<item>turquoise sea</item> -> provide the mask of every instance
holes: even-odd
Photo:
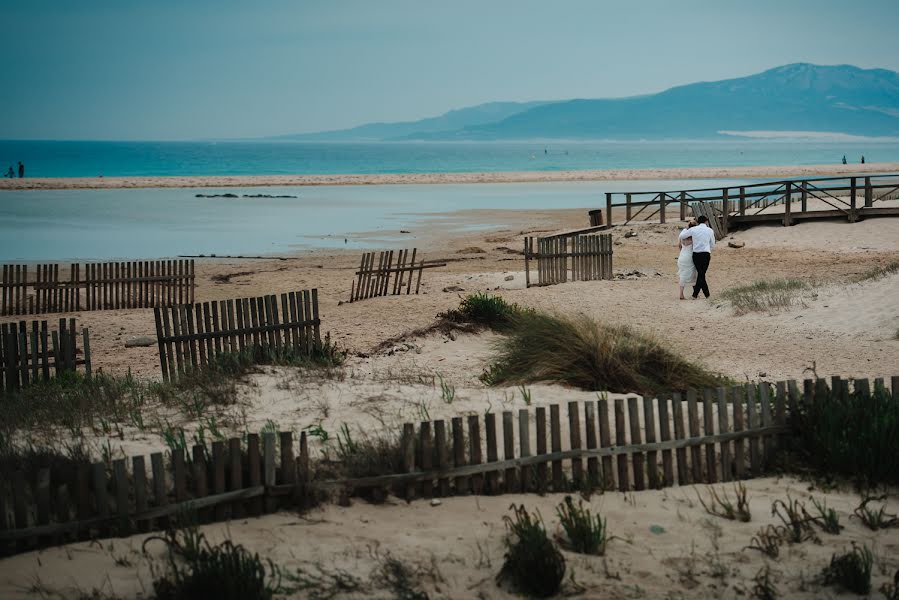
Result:
[[[0,141],[0,171],[22,160],[28,177],[247,175],[535,171],[782,165],[838,164],[844,154],[850,162],[858,162],[863,154],[868,162],[899,162],[899,142],[870,142],[740,141],[723,139],[695,141],[569,142],[396,142],[362,143],[250,142],[152,142]]]
[[[434,219],[445,219],[453,211],[471,209],[523,209],[596,208],[604,205],[604,192],[671,190],[740,184],[734,180],[607,181],[603,182],[289,187],[250,188],[63,190],[0,191],[0,262],[157,258],[188,254],[248,255],[271,254],[330,247],[375,248],[408,244]],[[899,143],[840,143],[699,141],[695,142],[350,143],[232,142],[28,142],[0,141],[0,169],[22,159],[28,177],[309,174],[499,171],[772,165],[838,163],[844,154],[853,162],[863,153],[869,162],[899,161]],[[196,198],[196,194],[237,194],[238,198]],[[295,198],[244,198],[253,194],[288,195]],[[400,229],[414,232],[407,237],[399,234]],[[469,222],[461,228],[477,227]]]

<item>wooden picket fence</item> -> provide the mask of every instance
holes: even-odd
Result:
[[[161,260],[76,264],[69,265],[68,279],[60,279],[60,264],[40,264],[35,266],[34,279],[29,281],[29,265],[3,265],[0,283],[0,315],[40,314],[89,310],[144,308],[190,303],[194,303],[195,272],[193,260]]]
[[[538,283],[533,285],[550,285],[569,281],[569,270],[571,281],[607,280],[612,278],[612,240],[610,234],[584,235],[575,233],[539,238],[525,237],[524,242],[525,272],[526,287],[531,287],[530,268],[531,261],[537,261]]]
[[[251,298],[232,299],[167,307],[154,308],[160,365],[164,381],[174,380],[187,370],[207,365],[222,353],[239,353],[251,348],[262,349],[277,349],[292,347],[309,355],[321,342],[317,289],[280,294],[280,306],[276,295]]]
[[[19,471],[0,477],[0,552],[13,552],[77,540],[164,528],[173,515],[194,510],[202,523],[268,513],[287,506],[303,506],[309,495],[328,490],[350,494],[368,489],[389,489],[408,500],[418,497],[534,492],[568,492],[576,489],[631,490],[738,480],[766,474],[788,433],[788,416],[798,404],[848,392],[848,381],[834,377],[831,391],[823,380],[794,381],[694,391],[661,398],[619,398],[532,407],[497,414],[471,415],[404,425],[399,438],[403,458],[400,472],[351,479],[320,480],[313,477],[306,431],[296,440],[291,432],[255,434],[199,445],[149,455],[150,479],[145,456],[88,464],[53,472],[46,467],[31,473]],[[871,394],[867,379],[854,381],[855,393]],[[893,396],[899,402],[899,377],[891,378]]]
[[[416,279],[415,288],[415,294],[419,294],[423,269],[447,266],[446,263],[428,262],[422,259],[416,264],[417,248],[413,248],[411,258],[408,249],[396,251],[396,263],[394,264],[394,251],[381,251],[377,257],[377,266],[375,266],[375,252],[364,253],[361,260],[359,270],[355,271],[356,278],[351,284],[350,302],[376,297],[391,295],[411,294],[413,277]]]
[[[86,328],[81,331],[82,349],[78,349],[76,319],[70,318],[67,325],[66,319],[59,319],[58,329],[48,330],[48,321],[37,321],[0,324],[0,394],[11,393],[40,380],[47,380],[67,371],[76,371],[79,366],[83,366],[84,373],[89,376],[91,372],[89,333]]]
[[[211,442],[211,450],[203,445],[193,445],[190,456],[184,447],[172,450],[167,458],[161,451],[149,456],[150,475],[148,479],[146,456],[90,464],[82,463],[75,468],[53,472],[47,467],[33,473],[13,472],[7,481],[0,481],[0,555],[39,547],[114,535],[124,536],[166,527],[174,516],[193,510],[201,522],[218,521],[273,512],[288,504],[295,506],[304,498],[309,469],[306,433],[301,433],[298,452],[291,432],[247,435],[245,439],[236,438]]]

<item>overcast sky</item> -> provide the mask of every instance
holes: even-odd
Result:
[[[899,0],[807,1],[771,0],[644,1],[416,0],[341,1],[291,0],[0,0],[2,76],[0,83],[0,139],[185,139],[253,137],[343,128],[374,121],[412,120],[487,101],[617,97],[660,91],[673,85],[743,76],[788,63],[845,64],[899,70]]]

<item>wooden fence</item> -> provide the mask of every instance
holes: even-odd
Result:
[[[850,176],[787,180],[718,188],[703,188],[673,191],[631,192],[606,193],[605,222],[609,227],[615,224],[627,224],[636,220],[665,222],[669,211],[677,207],[680,220],[686,220],[688,205],[700,201],[710,205],[721,222],[720,227],[725,235],[733,226],[760,223],[781,223],[786,227],[802,220],[845,218],[850,222],[869,216],[899,216],[899,207],[883,205],[883,201],[894,199],[899,195],[899,174],[878,174],[863,176]],[[601,208],[589,211],[591,225],[602,224]],[[821,209],[809,208],[808,199],[815,199],[829,208]],[[624,220],[613,221],[613,207],[624,211]],[[783,212],[765,211],[770,207],[783,205]]]
[[[415,294],[419,294],[423,269],[446,266],[446,263],[425,262],[423,259],[416,263],[417,248],[412,248],[411,260],[408,249],[396,251],[397,264],[394,264],[394,251],[383,251],[378,254],[376,267],[375,264],[375,252],[364,253],[361,260],[359,270],[355,272],[356,278],[351,284],[350,302],[381,296],[394,295],[410,294],[412,289],[412,279],[416,279]]]
[[[368,489],[389,489],[406,498],[488,493],[561,492],[587,488],[624,491],[739,480],[764,474],[786,440],[788,416],[798,403],[827,398],[832,393],[824,380],[804,380],[801,390],[796,381],[688,392],[665,398],[630,398],[556,404],[482,415],[405,424],[398,438],[403,459],[399,472],[339,480],[315,480],[305,431],[301,433],[298,448],[291,432],[271,433],[214,441],[210,447],[175,448],[167,458],[161,451],[150,455],[148,477],[146,456],[87,464],[57,471],[3,473],[0,479],[0,551],[14,552],[96,536],[123,535],[165,527],[167,519],[187,509],[195,510],[202,523],[271,512],[286,505],[301,506],[314,490],[340,490],[347,494]],[[834,377],[831,384],[838,394],[848,394],[848,381]],[[854,380],[854,393],[870,394],[868,380]],[[899,377],[891,378],[893,398],[899,401]]]
[[[0,394],[13,392],[39,380],[46,380],[65,371],[74,371],[82,364],[85,375],[91,375],[91,367],[89,334],[86,328],[81,331],[82,349],[78,349],[76,319],[70,318],[67,325],[66,319],[59,319],[58,329],[48,330],[47,320],[26,322],[0,324]]]
[[[216,356],[223,353],[238,353],[250,348],[265,349],[294,348],[309,355],[321,342],[317,289],[280,294],[280,309],[277,295],[254,298],[233,299],[168,307],[158,307],[154,309],[161,370],[165,381],[173,380],[186,370],[203,366],[215,360]]]
[[[112,309],[145,308],[194,303],[194,260],[163,260],[75,264],[69,266],[68,279],[60,279],[60,264],[36,264],[33,280],[29,280],[29,265],[3,265],[0,286],[0,315],[16,315]]]
[[[537,261],[538,285],[550,285],[569,281],[569,269],[571,281],[612,279],[612,242],[610,234],[590,235],[581,235],[576,233],[541,238],[525,237],[524,242],[525,272],[526,287],[531,287],[530,268],[531,261]]]

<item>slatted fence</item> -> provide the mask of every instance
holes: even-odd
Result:
[[[187,511],[195,511],[201,522],[218,521],[273,512],[288,504],[295,506],[301,504],[309,472],[306,432],[301,432],[298,448],[290,431],[213,441],[210,447],[195,444],[192,448],[176,448],[166,455],[162,453],[119,459],[110,462],[82,463],[73,468],[52,470],[44,468],[31,473],[15,471],[0,478],[0,553],[22,552],[38,547],[113,535],[124,536],[166,527],[172,517]]]
[[[575,489],[636,490],[747,479],[766,474],[787,439],[789,414],[800,404],[849,392],[849,382],[834,376],[831,391],[824,380],[793,381],[693,391],[661,398],[628,397],[523,408],[515,413],[509,411],[405,424],[398,438],[403,459],[400,472],[352,479],[328,480],[314,478],[306,432],[301,432],[298,446],[291,432],[254,434],[171,451],[144,456],[78,465],[74,469],[0,472],[0,552],[12,552],[95,537],[131,534],[165,527],[169,518],[187,509],[195,510],[202,523],[262,514],[284,507],[302,505],[314,490],[360,491],[386,488],[409,500],[418,497],[535,492],[568,492]],[[871,395],[868,379],[855,379],[854,394]],[[899,378],[891,378],[893,398],[899,402]],[[885,388],[883,380],[876,380],[874,389]]]
[[[29,265],[3,265],[0,283],[0,315],[40,314],[89,310],[145,308],[194,302],[195,273],[193,260],[161,260],[99,263],[70,264],[67,279],[60,278],[60,264],[39,264],[34,267],[33,278],[29,278]]]
[[[612,278],[612,240],[610,234],[588,235],[565,234],[551,237],[525,237],[524,242],[525,272],[526,287],[531,287],[530,268],[531,261],[536,261],[538,277],[538,285],[550,285],[569,281],[569,270],[571,281],[603,280]]]
[[[40,380],[47,380],[67,371],[75,371],[81,365],[86,376],[91,374],[91,367],[89,333],[86,328],[81,331],[81,349],[78,348],[78,335],[75,318],[70,318],[67,323],[66,319],[59,319],[58,329],[49,330],[47,320],[0,324],[0,393],[11,393]]]
[[[233,299],[154,308],[161,371],[165,381],[173,380],[187,370],[207,365],[222,353],[238,353],[250,348],[263,349],[278,349],[291,347],[309,355],[321,342],[317,289],[280,294],[280,306],[276,295],[251,298]]]
[[[446,263],[420,261],[416,263],[417,248],[413,248],[411,258],[408,249],[396,251],[396,263],[394,264],[394,251],[383,251],[377,254],[377,267],[374,252],[363,254],[360,265],[359,270],[355,272],[356,278],[351,284],[350,302],[381,296],[411,294],[413,278],[415,281],[415,294],[419,294],[423,269],[447,266]]]

